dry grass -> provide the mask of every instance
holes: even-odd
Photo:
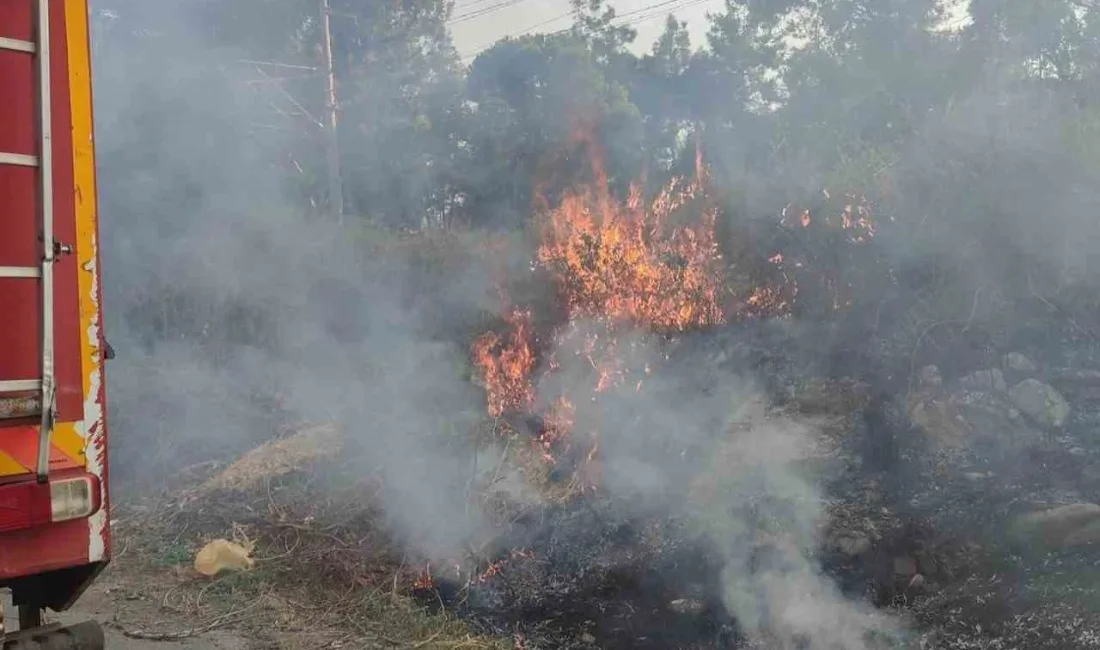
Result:
[[[291,435],[270,441],[245,454],[235,462],[203,484],[201,491],[207,492],[223,490],[250,491],[264,486],[268,481],[291,473],[308,464],[321,460],[335,458],[342,449],[341,432],[332,424],[319,424],[302,429]]]
[[[342,480],[340,471],[304,441],[318,436],[331,441],[331,430],[311,427],[300,434],[260,447],[215,476],[193,477],[194,488],[116,505],[116,565],[124,566],[127,573],[142,573],[144,582],[158,585],[160,611],[190,623],[182,628],[158,629],[156,622],[138,620],[120,624],[128,635],[148,639],[174,639],[223,627],[244,628],[281,648],[510,648],[510,643],[474,634],[467,625],[446,614],[429,612],[412,601],[411,588],[421,567],[411,565],[379,527],[380,515],[376,497],[382,486],[372,480]],[[206,542],[216,538],[245,539],[255,544],[255,568],[206,579],[191,568],[194,555]]]
[[[208,464],[188,468],[168,482],[185,486],[170,493],[125,501],[115,508],[118,564],[157,587],[149,597],[157,603],[159,613],[174,616],[175,626],[147,615],[120,622],[126,632],[139,638],[170,639],[223,627],[242,628],[280,648],[512,648],[513,641],[479,636],[467,624],[448,615],[424,610],[411,595],[424,566],[405,556],[384,531],[380,497],[385,486],[341,451],[340,431],[330,426],[313,424],[263,444],[227,466]],[[472,436],[484,446],[493,440],[501,449],[497,470],[487,482],[470,480],[471,499],[483,499],[483,509],[494,513],[505,529],[521,507],[502,486],[507,471],[521,472],[535,502],[551,503],[575,497],[577,486],[567,480],[557,484],[548,477],[550,466],[525,438],[498,420],[485,422]],[[192,569],[195,552],[216,538],[234,539],[254,548],[254,569],[207,578]],[[830,422],[849,407],[865,400],[864,386],[824,382],[808,392],[800,411],[825,411]],[[493,540],[469,550],[473,561],[490,561],[480,556]]]

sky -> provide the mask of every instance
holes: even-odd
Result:
[[[568,27],[571,23],[570,0],[457,0],[450,25],[455,44],[464,60],[469,61],[479,52],[501,38],[529,33],[550,32]],[[724,0],[609,0],[619,16],[618,24],[628,24],[639,32],[631,48],[638,54],[648,52],[662,31],[666,17],[671,13],[681,20],[687,22],[693,46],[697,48],[703,44],[708,26],[707,13],[719,13],[724,8]],[[943,28],[957,29],[965,25],[968,14],[969,0],[941,0],[948,12]]]
[[[455,44],[463,58],[469,58],[500,38],[531,33],[552,31],[568,27],[571,23],[569,0],[457,0],[450,27]],[[702,45],[707,27],[706,14],[719,12],[724,7],[724,0],[611,0],[611,4],[621,18],[620,23],[627,23],[639,33],[633,49],[638,52],[648,51],[663,29],[665,19],[670,12],[688,22],[694,46]]]

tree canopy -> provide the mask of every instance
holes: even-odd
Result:
[[[570,146],[579,128],[590,128],[604,151],[614,192],[626,193],[630,182],[644,178],[651,188],[694,168],[697,146],[722,194],[726,238],[745,237],[795,203],[826,209],[828,192],[853,192],[866,197],[889,222],[875,244],[897,261],[932,253],[978,265],[973,279],[1050,267],[1084,276],[1093,265],[1097,226],[1089,214],[1100,151],[1100,9],[1078,0],[1019,2],[1004,0],[728,0],[711,16],[704,42],[692,43],[685,23],[668,14],[663,32],[649,50],[636,44],[631,14],[620,16],[606,0],[572,0],[572,28],[511,36],[463,59],[451,42],[449,28],[464,0],[401,0],[379,3],[331,0],[341,176],[347,214],[390,226],[523,229],[541,192],[551,198],[585,172]],[[97,0],[97,57],[119,56],[139,40],[150,55],[123,78],[101,80],[105,88],[129,88],[99,101],[118,105],[108,130],[146,139],[167,127],[121,98],[143,88],[132,72],[179,75],[186,93],[204,93],[206,103],[163,99],[198,121],[235,106],[236,117],[210,121],[227,132],[200,143],[179,128],[173,164],[181,169],[171,201],[196,201],[186,178],[215,158],[223,166],[264,165],[279,168],[281,201],[307,212],[317,207],[325,186],[324,117],[327,107],[318,2],[311,0],[180,0],[151,4],[129,0]],[[120,178],[139,178],[150,147],[137,154],[118,136],[100,161]],[[140,212],[149,206],[135,206],[109,186],[105,194],[116,212]],[[207,47],[182,69],[180,44],[197,38]],[[219,154],[227,144],[246,142],[253,159],[238,151]]]

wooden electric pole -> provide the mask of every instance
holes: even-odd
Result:
[[[325,124],[328,189],[328,205],[333,216],[342,224],[344,215],[344,207],[337,128],[338,122],[338,111],[332,45],[332,37],[330,17],[331,12],[329,0],[320,0],[322,27],[322,43],[327,91],[326,103],[327,111]]]

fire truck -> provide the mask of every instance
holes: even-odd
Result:
[[[100,299],[96,181],[87,0],[0,0],[0,588],[8,591],[19,621],[0,619],[0,649],[41,648],[104,648],[103,633],[96,622],[44,625],[46,610],[67,610],[108,563],[110,552],[104,365],[109,349],[103,338]]]

